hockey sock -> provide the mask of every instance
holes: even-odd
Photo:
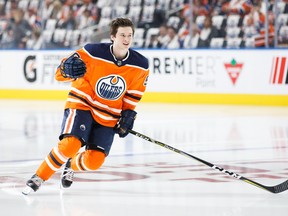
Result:
[[[81,143],[77,138],[70,136],[72,137],[66,137],[63,139],[58,143],[58,147],[54,147],[39,167],[37,171],[36,172],[37,175],[44,180],[48,180],[55,172],[59,170],[64,163],[70,158],[74,156],[79,150],[81,147]]]
[[[85,152],[79,153],[74,157],[72,159],[71,164],[71,168],[75,171],[91,171],[96,170],[101,167],[105,160],[106,155],[102,152],[95,150],[86,150]]]

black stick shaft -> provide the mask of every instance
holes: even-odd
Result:
[[[172,151],[191,159],[191,158],[208,166],[225,174],[255,186],[264,190],[268,191],[272,193],[279,193],[284,191],[288,189],[288,180],[278,185],[274,186],[266,186],[249,179],[242,176],[234,172],[229,171],[223,168],[206,161],[176,148],[153,139],[147,136],[133,130],[129,130],[130,133],[147,141],[148,141]]]

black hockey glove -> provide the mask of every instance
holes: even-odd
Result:
[[[117,132],[121,138],[126,137],[131,129],[133,128],[135,117],[136,119],[137,112],[136,112],[132,110],[125,110],[121,112],[121,117],[119,121],[115,127],[116,134]]]
[[[78,54],[74,54],[65,60],[61,62],[60,67],[60,71],[63,77],[67,78],[68,77],[74,79],[81,77],[83,77],[86,72],[86,65],[83,61],[79,56]]]

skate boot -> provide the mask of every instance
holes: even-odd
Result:
[[[71,168],[71,157],[66,163],[61,176],[61,187],[64,188],[69,188],[73,182],[74,172]]]
[[[41,185],[41,184],[45,181],[40,178],[40,177],[35,174],[27,181],[25,189],[22,192],[22,194],[27,195],[32,192],[32,190],[35,192],[39,189]]]

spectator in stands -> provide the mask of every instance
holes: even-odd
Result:
[[[229,0],[231,1],[226,1],[222,6],[222,11],[227,15],[234,14],[238,14],[242,16],[242,17],[250,12],[253,7],[251,0]]]
[[[7,3],[5,3],[6,5],[6,9],[9,10],[9,14],[11,14],[12,11],[16,9],[18,9],[19,1],[20,0],[12,0],[8,1],[4,1]],[[7,7],[8,3],[10,3],[9,6],[10,7]]]
[[[263,28],[265,25],[265,15],[261,10],[261,5],[255,5],[252,9],[250,13],[249,14],[253,19],[253,21],[257,28]]]
[[[14,40],[14,33],[11,27],[7,28],[6,27],[2,34],[1,36],[0,47],[3,49],[11,49],[15,47]]]
[[[199,33],[200,31],[197,25],[198,24],[193,23],[192,28],[192,36],[193,34],[192,39],[189,34],[187,34],[183,41],[183,48],[197,48],[198,46],[199,39],[200,35]]]
[[[83,29],[88,27],[91,26],[95,25],[95,21],[90,10],[88,9],[86,9],[83,13],[83,15],[78,18],[78,29]]]
[[[286,3],[282,9],[284,11],[280,11],[280,13],[282,13],[287,14],[288,12],[288,0],[280,0],[277,2],[282,2]],[[274,11],[275,0],[270,0],[269,3],[268,10],[270,11]],[[279,11],[280,7],[279,9],[278,7],[278,13]]]
[[[2,2],[4,3],[0,2],[0,18],[1,20],[5,18],[5,6],[4,2]]]
[[[65,20],[66,19],[70,16],[70,11],[74,11],[74,13],[77,9],[78,8],[77,3],[75,0],[62,0],[61,15],[61,19]]]
[[[148,48],[159,48],[157,46],[158,40],[157,42],[158,35],[153,35],[155,34],[151,35],[149,43],[147,47]]]
[[[244,17],[243,26],[242,24],[243,28],[244,36],[243,34],[244,39],[255,36],[260,34],[261,29],[265,28],[265,16],[261,11],[261,6],[260,2],[257,2],[257,5],[254,6],[249,14]]]
[[[212,10],[210,15],[214,16],[215,15],[226,15],[222,8],[223,6],[223,5],[227,4],[230,0],[218,0],[213,4],[212,8],[214,9]]]
[[[222,1],[224,0],[193,0],[194,5],[193,3],[192,11],[193,15],[192,14],[193,20],[193,22],[195,22],[197,17],[200,16],[205,16],[214,13],[214,8],[216,7],[217,3]],[[189,26],[190,20],[190,4],[188,3],[186,3],[183,8],[180,14],[181,21],[180,24],[180,28],[181,28],[183,24]]]
[[[160,7],[159,3],[158,3],[155,8],[153,15],[153,21],[150,26],[151,27],[158,27],[163,24],[164,24],[166,20],[165,15],[166,15],[166,11],[162,8]]]
[[[34,28],[35,27],[36,29],[36,27],[40,28],[42,24],[42,23],[41,19],[39,15],[37,15],[37,10],[33,8],[30,8],[25,12],[24,19],[28,21],[29,25]]]
[[[274,39],[274,28],[275,14],[271,11],[269,11],[267,15],[262,12],[262,7],[263,1],[259,0],[253,2],[254,6],[251,10],[251,11],[248,16],[249,18],[245,24],[245,20],[243,24],[244,38],[245,39],[247,38],[245,34],[245,31],[247,34],[247,30],[249,34],[249,25],[253,24],[257,31],[257,34],[251,36],[254,36],[255,46],[258,47],[265,47],[265,35],[267,30],[265,24],[266,16],[268,16],[268,43],[272,46]],[[248,30],[246,29],[248,26]],[[251,24],[248,23],[251,22]]]
[[[77,27],[77,23],[75,18],[73,9],[71,7],[70,9],[67,16],[63,19],[62,18],[61,23],[58,23],[58,26],[61,28],[63,28],[67,30],[75,30]]]
[[[164,24],[159,27],[159,32],[157,36],[151,37],[150,42],[150,48],[161,48],[166,44],[167,44],[169,40],[169,36],[167,35],[168,27]]]
[[[12,18],[8,23],[7,28],[5,33],[5,37],[3,37],[2,42],[4,45],[3,49],[4,48],[15,49],[21,49],[25,48],[26,44],[26,42],[30,36],[32,31],[32,27],[29,25],[28,21],[24,19],[24,14],[23,10],[19,9],[14,9],[12,12]]]
[[[5,30],[7,22],[5,18],[5,13],[4,2],[3,5],[0,1],[0,49],[1,47],[1,42],[4,30]]]
[[[162,48],[173,49],[174,49],[180,48],[180,43],[179,38],[177,34],[177,30],[173,27],[172,26],[168,26],[167,30],[167,34],[169,39],[168,40],[165,44],[163,44]]]
[[[54,6],[53,1],[54,0],[45,0],[43,4],[42,5],[43,8],[42,8],[41,12],[42,18],[45,24],[46,20],[48,20],[49,19],[52,12]]]
[[[49,15],[49,18],[59,20],[61,19],[61,10],[63,5],[60,0],[55,0],[52,5],[51,12]]]
[[[273,13],[272,12],[268,14],[268,42],[270,46],[273,46],[274,36],[275,29],[274,28],[275,18]],[[255,46],[258,47],[265,47],[265,35],[267,30],[264,25],[264,27],[260,29],[260,36],[255,39]]]
[[[189,37],[190,29],[189,31],[190,27],[190,18],[189,14],[184,14],[183,12],[183,16],[182,16],[184,20],[180,26],[179,31],[178,29],[178,34],[180,42],[183,42],[188,35]],[[194,24],[193,22],[192,26],[193,24],[192,29],[194,25]]]
[[[36,28],[34,28],[31,36],[27,41],[26,44],[26,49],[39,50],[42,48],[43,48],[43,37],[42,37],[40,29]]]
[[[250,38],[252,37],[260,34],[259,29],[258,27],[257,29],[257,25],[254,22],[253,16],[251,16],[249,15],[246,20],[245,25],[243,25],[243,33],[244,31],[243,39]]]
[[[95,2],[94,4],[92,0],[82,0],[82,5],[78,8],[76,12],[75,11],[76,20],[80,20],[81,16],[83,16],[83,14],[86,10],[90,11],[90,17],[95,21],[93,22],[97,22],[98,18],[98,14],[99,10]]]
[[[193,16],[195,17],[203,15],[205,15],[205,16],[210,14],[213,9],[209,3],[209,1],[205,0],[193,0],[194,4],[192,8],[193,10]],[[188,13],[190,9],[188,8],[190,7],[188,3],[185,6],[184,11],[185,9]]]
[[[280,45],[282,47],[287,47],[288,45],[288,26],[283,26],[281,30],[280,28],[279,34],[279,38],[278,45]]]
[[[206,16],[204,21],[203,28],[201,29],[197,48],[206,48],[210,46],[210,42],[212,38],[216,37],[220,36],[219,35],[218,31],[216,27],[212,25],[212,17],[208,15],[209,16]]]

